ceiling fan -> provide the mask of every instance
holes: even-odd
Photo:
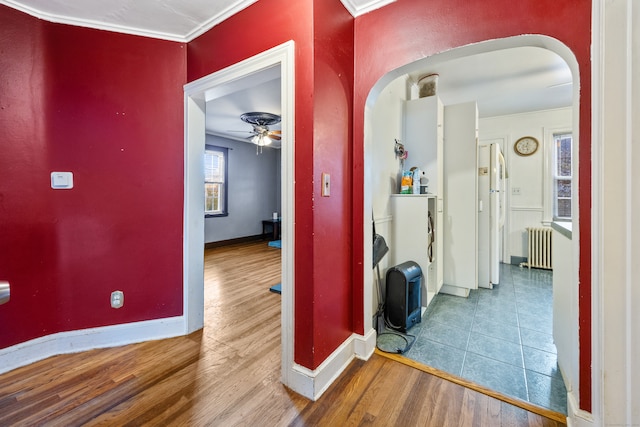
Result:
[[[271,144],[272,140],[281,140],[281,130],[270,130],[269,126],[279,123],[281,121],[281,117],[275,114],[263,112],[249,112],[241,115],[240,119],[245,122],[250,124],[254,127],[252,131],[238,131],[241,132],[249,132],[253,134],[248,139],[253,143],[257,145],[256,153],[258,154],[258,150],[262,151],[263,146]]]

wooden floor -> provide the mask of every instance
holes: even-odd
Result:
[[[0,375],[0,426],[64,426],[87,425],[122,426],[161,425],[224,426],[333,426],[356,425],[403,426],[558,426],[562,424],[381,356],[374,354],[368,362],[355,360],[317,402],[312,402],[285,388],[280,382],[280,296],[267,290],[280,280],[280,250],[267,247],[265,241],[206,250],[205,270],[205,329],[188,336],[55,357]]]

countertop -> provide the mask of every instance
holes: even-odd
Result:
[[[551,227],[558,232],[566,237],[571,240],[572,238],[572,222],[568,221],[555,221],[551,223]]]

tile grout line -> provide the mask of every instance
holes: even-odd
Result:
[[[512,274],[512,279],[511,281],[513,289],[515,306],[516,312],[516,318],[518,329],[519,340],[520,342],[519,346],[523,369],[524,382],[527,401],[531,402],[531,397],[529,391],[529,387],[528,380],[526,372],[526,364],[524,354],[522,333],[521,329],[519,311],[518,305],[518,300],[515,289],[515,284],[513,278],[513,274]],[[512,271],[510,268],[510,274]]]
[[[469,344],[471,337],[471,335],[475,321],[477,310],[479,299],[478,297],[475,302],[474,307],[473,314],[470,327],[468,332],[466,345],[465,346],[465,350],[463,355],[463,359],[460,372],[460,376],[464,375],[463,374],[466,361],[468,352],[469,352]]]
[[[522,378],[524,382],[526,401],[531,402],[532,395],[528,378],[524,350],[523,326],[520,316],[530,313],[526,310],[530,299],[525,292],[515,292],[519,290],[527,290],[527,278],[517,273],[517,266],[505,265],[502,284],[502,288],[506,291],[505,296],[511,295],[513,299],[513,311],[515,316],[518,342],[520,357]],[[470,346],[473,330],[479,320],[486,321],[491,319],[480,315],[480,305],[481,295],[477,290],[473,290],[473,303],[465,306],[455,304],[449,308],[454,309],[454,314],[471,318],[466,329],[457,324],[450,324],[446,322],[436,322],[453,328],[460,333],[467,333],[462,354],[462,361],[459,375],[464,378],[462,374],[471,359],[471,355]],[[511,306],[510,302],[501,299],[497,300],[490,298],[487,302],[492,305],[504,308],[507,304]],[[442,304],[441,308],[451,305],[436,297],[433,308]],[[546,281],[548,278],[537,276],[529,278],[535,282]],[[506,339],[487,335],[489,338],[512,342]],[[446,347],[451,346],[447,343],[437,340],[435,341]],[[507,363],[498,359],[490,358],[496,362]],[[475,335],[484,335],[480,330]],[[421,334],[422,338],[427,339],[425,335]],[[454,345],[451,349],[458,349]],[[552,406],[552,401],[547,403]]]

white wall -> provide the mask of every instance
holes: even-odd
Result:
[[[280,150],[266,147],[261,154],[256,155],[256,145],[207,135],[206,144],[229,148],[228,155],[228,216],[205,218],[205,243],[221,241],[250,236],[254,236],[262,233],[262,220],[272,218],[272,212],[280,212]]]
[[[502,148],[506,160],[509,177],[507,181],[507,220],[505,225],[506,239],[503,261],[510,262],[510,256],[526,257],[526,227],[548,225],[552,218],[552,186],[550,165],[551,153],[550,145],[553,133],[572,131],[572,107],[567,108],[479,119],[479,142],[498,139],[503,141]],[[371,182],[373,188],[372,203],[379,233],[390,239],[385,223],[391,220],[389,195],[397,191],[400,164],[393,154],[393,139],[401,139],[403,132],[403,120],[402,116],[403,102],[408,97],[407,83],[404,78],[398,78],[384,89],[373,109],[373,144]],[[541,147],[534,155],[527,157],[517,156],[513,150],[513,143],[522,136],[534,136],[540,141]],[[513,188],[520,188],[520,195],[512,195]],[[408,167],[411,162],[411,152],[409,152]]]
[[[506,162],[508,174],[507,185],[507,221],[505,225],[506,237],[505,262],[510,262],[510,256],[527,257],[525,227],[548,225],[552,218],[552,187],[550,166],[552,137],[554,133],[572,130],[572,108],[559,109],[487,118],[481,118],[479,122],[479,140],[501,139],[505,142],[502,148]],[[527,157],[518,156],[513,149],[513,144],[522,136],[533,136],[542,144],[536,153]],[[514,189],[519,189],[519,194],[513,194]]]
[[[554,267],[553,274],[553,336],[557,351],[557,363],[562,373],[567,392],[574,397],[579,395],[579,318],[578,309],[579,296],[578,281],[576,275],[577,269],[574,263],[573,248],[573,240],[554,228],[553,235],[553,241],[552,262]]]
[[[399,78],[392,82],[381,92],[372,112],[373,129],[372,130],[373,148],[371,152],[371,186],[373,190],[372,199],[373,212],[376,223],[376,232],[384,237],[388,245],[393,239],[391,235],[391,225],[392,217],[391,212],[390,195],[398,192],[400,164],[399,160],[395,158],[394,149],[395,139],[401,140],[403,133],[403,102],[407,99],[406,78]],[[383,285],[386,270],[390,265],[391,256],[387,255],[380,263],[380,269]],[[373,309],[377,308],[377,293],[374,288]],[[374,273],[374,287],[376,278]],[[393,251],[391,245],[389,251]]]
[[[640,360],[640,245],[640,151],[637,146],[640,135],[640,3],[635,0],[620,0],[603,2],[594,0],[593,87],[592,201],[593,225],[592,231],[593,331],[593,406],[594,425],[640,425],[640,370],[637,365]]]

